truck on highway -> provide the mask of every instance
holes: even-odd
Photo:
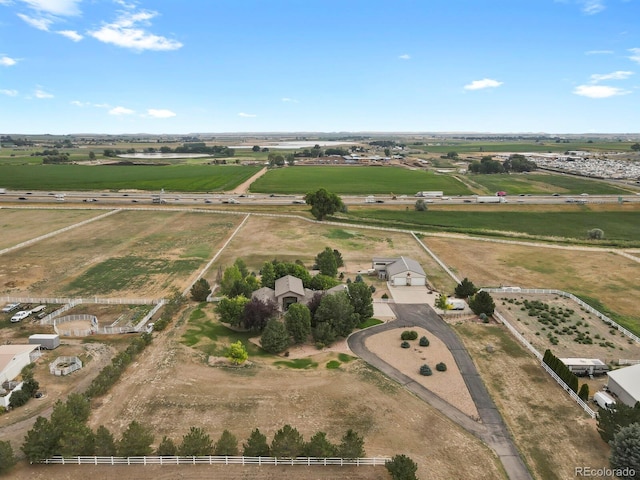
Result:
[[[416,197],[442,197],[443,195],[443,191],[420,191],[415,194]]]
[[[506,203],[506,199],[504,197],[500,196],[477,196],[476,198],[476,202],[479,203]]]
[[[6,194],[6,189],[4,188],[0,188],[0,194]]]

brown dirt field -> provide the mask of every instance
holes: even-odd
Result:
[[[426,237],[423,242],[430,248],[461,278],[467,277],[478,286],[488,286],[511,285],[527,288],[542,288],[559,289],[578,295],[584,295],[598,299],[610,309],[620,314],[636,318],[640,325],[640,318],[637,312],[637,298],[640,293],[640,269],[638,263],[613,253],[601,252],[590,252],[495,243],[464,239]]]
[[[478,412],[451,353],[440,339],[423,328],[411,328],[417,332],[419,337],[427,336],[430,343],[428,347],[419,347],[418,340],[410,342],[412,348],[404,349],[400,347],[400,334],[406,328],[399,328],[374,335],[367,339],[366,345],[369,350],[376,353],[379,357],[457,408],[472,418],[478,418]],[[432,368],[433,376],[424,376],[419,373],[420,366],[426,363]],[[446,372],[438,372],[435,367],[438,362],[444,362],[447,366]]]
[[[504,294],[494,294],[494,299],[500,307],[500,312],[538,351],[543,352],[547,349],[551,349],[554,354],[561,358],[598,358],[609,364],[616,363],[620,358],[629,359],[640,359],[640,345],[636,343],[616,330],[611,334],[611,327],[596,317],[580,309],[579,305],[567,298],[550,295],[540,295]],[[573,309],[575,313],[567,318],[568,322],[559,324],[560,330],[564,326],[575,325],[577,321],[588,323],[588,327],[578,326],[576,331],[584,332],[588,331],[590,336],[593,340],[593,344],[580,344],[574,341],[574,335],[563,335],[553,334],[559,341],[558,345],[552,345],[545,335],[552,330],[552,327],[541,324],[536,317],[529,317],[526,311],[520,311],[521,306],[502,301],[503,298],[511,299],[522,302],[524,298],[530,301],[538,300],[552,307],[565,309]],[[601,342],[611,342],[616,348],[600,346]],[[601,336],[599,340],[595,335]]]
[[[130,211],[123,211],[99,221],[43,241],[3,257],[4,267],[0,275],[0,285],[4,285],[4,293],[12,295],[63,295],[71,293],[65,287],[89,268],[111,258],[131,256],[153,259],[193,259],[204,264],[230,232],[243,218],[238,216],[214,215],[164,211],[154,213]],[[95,295],[114,296],[158,297],[169,293],[172,287],[185,288],[195,271],[190,274],[152,274],[143,286],[133,291],[129,288],[108,292],[96,291]]]
[[[349,427],[364,435],[367,456],[407,454],[419,464],[419,474],[424,478],[446,479],[457,478],[504,478],[495,457],[487,448],[414,396],[357,360],[330,371],[323,366],[328,354],[322,352],[316,359],[320,365],[317,369],[299,370],[271,366],[269,358],[256,357],[252,366],[245,368],[210,367],[201,353],[177,342],[186,326],[180,323],[170,331],[161,333],[139,361],[132,365],[123,378],[108,395],[96,400],[90,422],[93,429],[102,423],[118,436],[133,419],[149,424],[154,430],[157,444],[164,434],[179,442],[192,425],[205,428],[215,442],[225,427],[235,434],[242,444],[253,428],[259,428],[270,440],[277,429],[288,423],[297,428],[307,439],[318,430],[326,431],[330,440],[336,443]],[[282,470],[283,478],[325,478],[323,473],[308,477],[294,471]],[[383,469],[370,469],[363,478],[371,479],[385,478]],[[155,470],[136,468],[135,478],[152,478]]]
[[[57,210],[54,209],[48,210],[44,208],[36,210],[2,208],[0,211],[0,228],[2,228],[2,235],[0,238],[0,249],[7,248],[28,240],[82,221],[104,214],[106,211],[78,210],[73,209]]]
[[[483,380],[513,435],[518,447],[535,478],[547,480],[575,478],[575,466],[588,466],[596,468],[608,467],[609,448],[600,438],[596,429],[596,422],[586,415],[539,365],[533,356],[521,347],[503,326],[468,323],[455,327],[473,358]],[[486,345],[493,345],[494,353],[487,353]]]

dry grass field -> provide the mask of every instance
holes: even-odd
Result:
[[[129,297],[160,297],[169,294],[173,288],[182,289],[188,285],[189,280],[206,262],[243,217],[166,211],[152,213],[141,211],[123,211],[98,221],[45,240],[3,256],[3,268],[0,274],[0,285],[3,293],[10,295],[76,296]]]

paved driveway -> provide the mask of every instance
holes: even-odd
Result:
[[[395,287],[388,284],[388,288],[395,303],[400,304],[433,304],[438,294],[434,292],[429,295],[429,290],[424,286],[407,286]]]

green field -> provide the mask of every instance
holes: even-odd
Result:
[[[350,219],[363,221],[370,223],[393,225],[403,228],[485,234],[488,230],[507,232],[514,232],[547,237],[560,237],[586,241],[588,229],[599,228],[605,232],[605,240],[599,243],[614,242],[638,243],[640,236],[640,214],[635,210],[594,211],[587,206],[575,206],[573,211],[505,211],[501,205],[494,205],[490,211],[460,210],[435,210],[431,208],[425,212],[383,209],[371,210],[351,210],[348,215]]]
[[[629,194],[629,190],[624,190],[606,182],[568,175],[552,174],[498,174],[494,175],[466,175],[466,179],[485,188],[487,192],[492,194],[497,191],[505,191],[509,194],[547,194],[554,193],[578,195],[582,193],[595,194],[610,194],[614,195]]]
[[[92,166],[70,165],[2,165],[0,169],[0,178],[2,178],[2,187],[13,189],[38,190],[109,190],[132,189],[155,191],[163,189],[179,192],[200,192],[232,190],[259,171],[261,167],[226,165],[181,165],[159,166]]]
[[[422,145],[408,144],[408,148],[422,150],[426,153],[439,153],[444,154],[454,151],[460,154],[468,153],[503,152],[549,152],[547,153],[557,152],[561,153],[569,150],[592,151],[610,151],[631,152],[630,147],[633,142],[619,142],[595,141],[590,144],[588,140],[582,141],[576,141],[568,143],[555,143],[555,141],[536,142],[532,140],[519,142],[459,141],[448,140],[429,145]]]
[[[270,170],[264,175],[251,185],[251,191],[261,193],[302,194],[323,187],[332,192],[339,194],[365,195],[372,194],[414,194],[419,191],[434,190],[443,191],[448,195],[464,195],[472,193],[467,187],[451,176],[434,174],[430,172],[389,167],[314,167],[299,166]]]

